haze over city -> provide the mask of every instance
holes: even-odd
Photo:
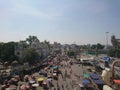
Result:
[[[66,43],[70,44],[74,43],[79,44],[94,44],[99,43],[106,44],[106,32],[110,32],[108,34],[109,44],[111,44],[110,39],[111,35],[115,34],[117,38],[120,38],[120,0],[114,0],[116,1],[110,0],[0,0],[0,42],[4,42],[15,41],[25,40],[29,35],[34,35],[38,37],[40,41],[47,40],[51,42],[57,41],[58,42],[63,44]]]

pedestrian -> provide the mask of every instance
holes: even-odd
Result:
[[[58,88],[57,86],[57,90],[60,90],[59,86]]]
[[[66,82],[66,88],[68,88],[68,84]]]
[[[62,89],[64,89],[63,83],[62,85]]]
[[[72,69],[70,69],[70,74],[72,74]]]
[[[67,76],[67,70],[65,70],[65,79]]]

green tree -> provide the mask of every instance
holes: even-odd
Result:
[[[30,35],[27,39],[26,37],[26,40],[29,44],[30,46],[34,40],[38,38],[36,36],[32,36]]]
[[[15,60],[18,60],[18,58],[19,57],[15,56],[14,51],[16,43],[14,42],[9,42],[7,43],[0,43],[0,59],[4,62],[11,62]]]
[[[39,55],[34,48],[29,48],[25,50],[23,54],[23,60],[22,58],[23,62],[29,62],[29,64],[33,64],[37,61],[39,60],[40,56]]]
[[[104,49],[105,46],[99,43],[97,45],[97,49]]]
[[[110,49],[108,52],[108,56],[120,58],[120,49]]]
[[[43,43],[47,45],[49,48],[50,50],[50,42],[46,40],[45,39]]]
[[[94,43],[91,47],[91,49],[104,49],[105,46],[99,43],[95,44]]]
[[[68,52],[67,50],[67,54],[70,58],[71,56],[75,57],[75,52],[71,50],[69,50]]]

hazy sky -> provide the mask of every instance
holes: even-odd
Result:
[[[99,43],[106,44],[106,32],[109,32],[108,36],[109,40],[109,44],[111,43],[110,40],[110,36],[114,34],[118,38],[120,38],[120,0],[0,0],[0,42],[17,41],[21,40],[25,40],[29,35],[34,35],[38,37],[40,41],[47,40],[51,42],[57,41],[57,42],[70,44],[71,43],[82,44],[86,44],[90,43],[93,44]]]

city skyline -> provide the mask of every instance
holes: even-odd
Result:
[[[99,0],[101,1],[95,0],[56,0],[58,1],[50,0],[34,0],[36,1],[30,0],[0,0],[0,42],[4,42],[15,41],[25,40],[29,35],[32,35],[37,36],[40,41],[42,41],[46,40],[51,42],[52,43],[55,41],[64,44],[70,44],[75,43],[80,45],[85,44],[92,44],[101,43],[105,45],[107,44],[105,43],[111,44],[110,39],[113,34],[117,37],[115,38],[120,38],[120,1],[118,0],[114,1],[110,0]],[[106,36],[108,38],[108,42],[106,39]],[[107,36],[106,33],[106,32],[109,32]]]

